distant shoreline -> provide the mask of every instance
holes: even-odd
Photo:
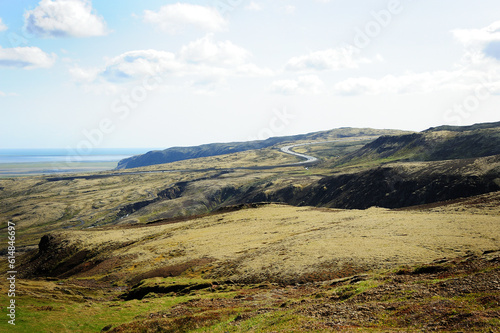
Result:
[[[117,162],[111,162],[75,162],[71,163],[61,162],[55,162],[45,163],[41,162],[29,163],[0,163],[0,178],[18,177],[27,176],[54,175],[52,174],[70,173],[93,172],[113,170],[117,166]]]
[[[0,149],[0,178],[28,176],[51,175],[65,173],[73,173],[92,172],[107,171],[115,169],[120,160],[139,154],[145,153],[149,149],[125,149],[96,149],[86,154],[76,155],[71,153],[65,149]]]

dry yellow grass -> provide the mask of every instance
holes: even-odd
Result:
[[[80,179],[49,182],[42,177],[36,177],[9,179],[0,179],[0,186],[4,189],[0,194],[0,200],[2,204],[0,208],[0,219],[14,221],[21,232],[28,230],[32,233],[41,233],[66,226],[77,225],[81,219],[88,225],[113,212],[118,210],[121,205],[151,198],[151,195],[178,181],[188,180],[200,175],[170,174],[140,175],[131,175],[98,179]],[[20,241],[29,241],[23,237]]]
[[[279,148],[265,148],[267,149],[254,150],[216,156],[191,159],[187,161],[181,161],[156,165],[140,168],[140,170],[150,171],[161,170],[196,170],[208,168],[224,169],[229,168],[267,166],[281,165],[283,164],[294,163],[302,160],[300,158],[280,152]],[[131,169],[129,170],[122,170],[126,172],[133,172],[137,170]]]
[[[131,255],[136,258],[122,264],[120,271],[140,273],[161,267],[179,264],[201,258],[211,258],[215,260],[213,266],[228,277],[237,280],[255,279],[260,276],[291,277],[326,270],[341,269],[346,266],[363,269],[377,269],[424,263],[443,257],[456,257],[471,252],[478,252],[500,248],[499,214],[480,214],[463,207],[463,211],[451,213],[451,209],[410,211],[394,211],[374,207],[365,211],[349,210],[332,210],[294,207],[279,205],[270,205],[263,207],[216,215],[173,224],[135,228],[110,229],[66,232],[65,237],[82,244],[86,248],[99,248],[114,242],[135,244],[106,253],[107,257]]]
[[[186,182],[218,175],[216,169],[283,164],[297,162],[298,158],[272,148],[190,160],[125,171],[125,172],[167,170],[195,170],[211,168],[215,171],[174,172],[143,174],[133,174],[124,176],[94,179],[79,179],[50,182],[43,176],[34,177],[0,178],[0,222],[13,221],[22,235],[25,231],[30,235],[21,237],[19,245],[34,245],[44,233],[71,226],[86,227],[95,224],[99,225],[116,222],[116,213],[126,204],[153,199],[161,191],[178,182]],[[204,207],[204,194],[228,184],[238,186],[282,174],[283,170],[276,169],[272,172],[255,170],[235,172],[227,176],[222,175],[210,182],[200,182],[200,188],[190,187],[191,204],[178,200],[152,205],[143,218],[135,216],[119,221],[122,223],[141,222],[162,217],[162,213],[174,211],[179,214],[194,214],[206,212],[210,207]],[[188,206],[191,211],[185,211],[184,206]]]

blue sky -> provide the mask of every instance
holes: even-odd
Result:
[[[418,0],[234,0],[188,1],[23,0],[0,2],[0,148],[68,148],[86,150],[97,148],[186,146],[212,142],[241,141],[345,127],[364,127],[420,130],[443,124],[463,125],[499,120],[500,65],[500,3],[496,0]]]

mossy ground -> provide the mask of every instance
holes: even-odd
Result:
[[[267,190],[292,186],[302,188],[326,175],[342,172],[354,172],[365,166],[355,166],[341,170],[321,166],[307,170],[302,167],[267,170],[236,170],[221,174],[222,167],[247,165],[252,161],[265,165],[293,160],[273,151],[235,157],[231,155],[178,163],[179,168],[215,167],[207,171],[140,174],[104,178],[51,181],[44,177],[0,179],[0,218],[16,222],[18,247],[28,253],[18,255],[19,272],[28,278],[17,280],[17,311],[15,328],[7,324],[6,307],[2,305],[0,330],[19,332],[98,332],[102,330],[117,332],[233,332],[430,331],[461,331],[496,332],[500,330],[500,252],[500,192],[442,203],[396,210],[373,208],[365,210],[347,210],[289,206],[272,204],[216,213],[212,202],[224,203],[223,188],[240,187],[245,190],[257,187]],[[127,205],[153,199],[162,191],[180,182],[189,183],[181,197],[154,203],[137,213],[119,217],[120,210]],[[44,253],[45,261],[36,258],[36,246],[43,234],[55,234],[61,242],[50,246],[72,248],[50,258],[50,249]],[[48,262],[69,269],[53,276],[37,275]],[[341,153],[352,150],[354,146],[333,144],[330,148]],[[8,304],[5,279],[0,291],[0,304]],[[307,146],[307,151],[326,152],[322,147]],[[418,164],[409,163],[398,166],[410,170]],[[186,215],[212,213],[191,219]],[[7,272],[6,261],[1,261],[0,269]],[[477,165],[478,170],[497,166]],[[135,297],[131,292],[143,288]],[[156,171],[164,165],[150,168]],[[173,215],[187,218],[172,219]]]
[[[9,327],[5,320],[0,323],[2,330],[17,332],[99,332],[103,330],[113,332],[343,332],[414,332],[429,331],[452,332],[462,331],[473,332],[500,332],[500,283],[500,251],[483,255],[472,255],[431,263],[427,266],[410,267],[372,272],[345,278],[319,282],[291,285],[281,285],[273,283],[249,284],[237,284],[226,281],[211,281],[210,286],[184,293],[160,293],[150,292],[141,299],[125,300],[121,296],[128,290],[109,287],[80,287],[68,280],[50,281],[19,280],[17,303],[16,326]],[[144,281],[144,285],[201,284],[208,280],[191,277],[176,277],[172,278],[158,278]],[[5,303],[6,297],[3,289],[0,300]],[[1,313],[4,317],[7,311],[3,308]],[[423,271],[422,267],[434,267]]]

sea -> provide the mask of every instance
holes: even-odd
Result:
[[[63,149],[0,149],[0,177],[47,174],[84,172],[103,171],[115,169],[120,160],[136,155],[142,154],[155,149],[145,148],[120,148],[116,149],[100,148],[90,151],[81,153],[75,150]]]

